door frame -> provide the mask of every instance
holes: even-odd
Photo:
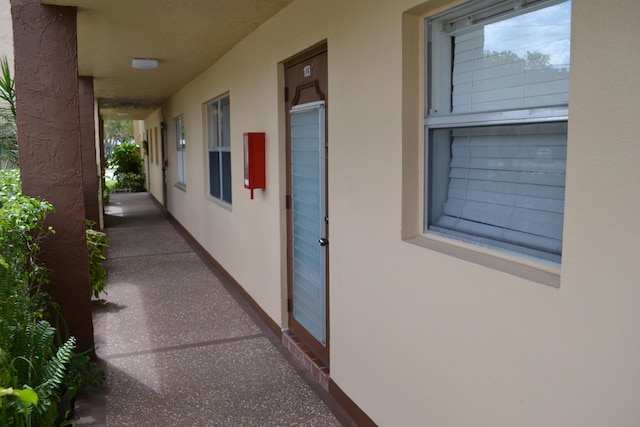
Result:
[[[311,79],[306,83],[297,87],[315,92],[319,100],[324,101],[324,120],[325,127],[324,131],[325,145],[324,183],[325,209],[328,215],[329,208],[328,165],[328,111],[327,44],[325,42],[297,55],[284,63],[284,71],[285,95],[284,99],[286,140],[286,203],[287,281],[287,309],[289,329],[327,366],[329,366],[330,332],[329,301],[329,246],[325,246],[325,285],[326,289],[325,304],[326,309],[325,316],[325,345],[323,345],[300,324],[296,320],[293,315],[293,246],[292,242],[293,234],[292,220],[293,216],[291,193],[292,195],[291,162],[291,118],[290,111],[292,106],[305,104],[307,102],[296,103],[299,94],[294,87],[288,87],[292,83],[287,77],[287,72],[302,63],[323,55],[325,56],[323,64],[324,70],[319,73],[319,78]],[[325,225],[325,238],[329,238],[328,220]]]
[[[166,210],[168,206],[167,199],[167,176],[168,160],[167,137],[167,125],[163,120],[160,125],[161,133],[161,142],[160,146],[161,154],[161,163],[162,185],[162,205]]]

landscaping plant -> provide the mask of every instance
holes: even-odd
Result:
[[[106,284],[106,270],[102,262],[105,260],[104,251],[108,246],[108,238],[106,234],[94,229],[95,222],[86,220],[86,237],[89,256],[89,264],[90,286],[92,295],[97,299],[101,293],[107,293],[104,289]]]
[[[145,177],[143,169],[143,161],[140,154],[140,149],[135,142],[123,142],[114,147],[109,158],[109,163],[111,167],[115,168],[114,178],[119,183],[115,186],[117,190],[126,190],[135,192],[144,190],[144,185]]]
[[[11,75],[9,65],[6,57],[1,57],[0,60],[0,169],[8,169],[17,167],[18,163],[18,152],[16,122],[15,97],[14,81]]]
[[[6,58],[0,58],[0,427],[43,427],[67,425],[71,423],[68,411],[74,408],[60,404],[63,394],[76,392],[86,387],[99,385],[104,379],[104,372],[96,370],[87,353],[74,354],[75,337],[60,338],[64,335],[49,322],[50,313],[57,313],[57,306],[43,289],[43,285],[49,284],[47,268],[37,260],[41,240],[55,231],[42,225],[45,217],[54,210],[51,204],[22,194],[18,169],[18,150],[15,120],[16,113],[14,84]],[[102,250],[106,245],[106,235],[92,230],[86,234],[91,263],[92,293],[97,294],[103,291],[106,274],[101,263],[103,259]]]
[[[58,415],[57,404],[60,399],[65,374],[73,353],[75,339],[71,337],[62,342],[57,339],[59,335],[48,319],[50,310],[56,307],[40,286],[47,283],[47,269],[38,263],[37,256],[41,239],[54,230],[43,227],[43,219],[54,209],[49,203],[23,195],[20,190],[19,174],[17,170],[0,170],[0,390],[0,421],[2,426],[53,426]]]

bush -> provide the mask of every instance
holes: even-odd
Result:
[[[120,173],[115,172],[115,176],[117,180],[116,189],[121,190],[136,192],[143,191],[144,189],[145,176],[141,173],[132,173],[134,172]]]
[[[86,223],[86,233],[87,245],[89,256],[89,264],[90,284],[91,292],[95,298],[99,297],[100,293],[107,293],[104,289],[106,284],[106,271],[103,265],[103,261],[106,259],[103,253],[108,246],[108,238],[106,234],[102,232],[93,229],[95,222],[87,220]]]
[[[46,268],[36,262],[36,256],[39,249],[39,243],[46,234],[54,231],[50,229],[44,229],[42,223],[47,215],[53,211],[53,206],[47,202],[22,195],[19,177],[19,170],[0,170],[0,243],[0,264],[5,268],[4,272],[10,280],[21,283],[29,289],[46,283]]]
[[[43,227],[43,219],[54,209],[50,204],[21,194],[18,170],[0,171],[0,389],[4,390],[0,395],[0,418],[5,426],[52,425],[57,417],[57,403],[60,397],[62,381],[75,344],[74,338],[70,338],[59,345],[57,330],[47,321],[48,311],[53,305],[39,286],[47,282],[47,269],[36,261],[40,240],[53,230]],[[37,398],[28,392],[23,390],[33,390]]]
[[[96,370],[96,365],[90,361],[87,353],[74,354],[75,338],[61,339],[61,334],[48,320],[49,312],[57,308],[40,286],[48,283],[46,267],[37,263],[40,241],[54,230],[43,227],[43,220],[54,208],[48,203],[23,195],[20,189],[19,172],[15,170],[0,170],[0,425],[8,427],[65,425],[68,414],[58,414],[58,405],[65,386],[72,395],[85,388],[98,386],[104,379],[104,372]],[[101,264],[102,250],[106,245],[106,234],[91,230],[87,237],[87,244],[90,251],[90,260],[99,264],[90,266],[91,280],[102,280],[101,291],[104,287],[105,271]],[[93,293],[99,292],[92,285]]]
[[[120,190],[141,191],[144,189],[144,180],[143,161],[140,155],[140,148],[133,142],[124,142],[112,149],[109,160],[109,165],[115,169],[114,177],[118,182],[116,189]]]

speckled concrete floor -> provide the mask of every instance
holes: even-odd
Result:
[[[94,303],[94,323],[98,360],[108,376],[104,388],[80,397],[76,409],[76,426],[155,426],[333,426],[353,425],[329,395],[312,380],[250,309],[227,290],[168,221],[147,193],[113,194],[106,210],[109,239],[107,295]]]

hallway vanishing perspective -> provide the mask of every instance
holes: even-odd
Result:
[[[111,194],[111,200],[105,211],[109,238],[107,295],[94,302],[94,320],[97,355],[108,377],[102,389],[81,399],[77,407],[77,426],[156,426],[335,426],[352,424],[329,395],[299,368],[275,335],[262,324],[251,308],[215,275],[169,221],[147,193]]]

